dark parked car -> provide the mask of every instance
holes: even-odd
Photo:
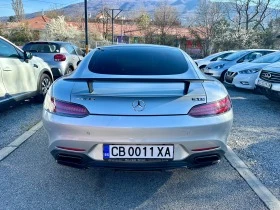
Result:
[[[72,73],[77,67],[80,62],[83,58],[85,54],[80,48],[68,42],[54,41],[40,41],[36,42],[30,42],[26,44],[23,46],[23,50],[27,51],[32,52],[32,54],[43,59],[46,63],[48,63],[51,68],[52,71],[55,78],[60,77],[60,76]]]

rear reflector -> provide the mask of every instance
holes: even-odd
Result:
[[[60,115],[62,115],[74,117],[84,117],[88,115],[89,115],[89,113],[87,109],[83,106],[78,104],[62,101],[49,96],[49,94],[47,94],[44,103],[44,109],[45,109],[49,112],[54,113]]]
[[[202,148],[194,149],[191,151],[204,151],[211,150],[219,148],[220,147],[211,147],[207,148]]]
[[[232,108],[231,100],[230,100],[229,96],[228,96],[223,99],[215,102],[203,104],[195,106],[189,111],[188,115],[195,117],[203,117],[217,115],[227,112]]]
[[[75,151],[81,151],[79,152],[85,151],[85,149],[75,148],[63,147],[57,146],[57,148],[66,150]]]
[[[65,61],[66,60],[66,56],[62,54],[57,54],[55,55],[54,56],[54,60],[59,62],[60,61]]]

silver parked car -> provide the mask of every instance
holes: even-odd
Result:
[[[275,52],[275,50],[259,49],[250,49],[248,50],[242,50],[234,53],[218,61],[213,62],[207,65],[204,70],[204,73],[212,76],[222,81],[224,80],[224,76],[226,72],[230,67],[239,63],[252,61],[262,56],[270,53]]]
[[[43,101],[44,97],[52,83],[53,79],[52,73],[49,66],[41,59],[32,55],[32,54],[24,51],[6,39],[0,36],[0,107],[3,107],[12,102],[18,101],[35,96],[38,100]]]
[[[232,125],[233,115],[231,101],[227,91],[220,82],[201,73],[190,57],[183,51],[177,48],[153,45],[121,45],[97,48],[91,51],[81,63],[75,72],[69,76],[58,79],[49,90],[44,103],[43,118],[43,123],[49,138],[49,150],[58,163],[81,167],[89,166],[133,169],[144,168],[153,169],[186,166],[190,167],[211,164],[219,161],[227,149],[226,142]]]
[[[248,62],[237,64],[229,68],[225,75],[225,82],[236,87],[254,90],[255,88],[255,82],[258,76],[259,71],[266,66],[267,66],[273,63],[278,62],[280,61],[280,53],[278,50],[277,52],[271,53],[267,55],[261,57],[250,62]]]
[[[273,64],[272,64],[265,67],[260,71],[259,76],[256,81],[256,85],[259,90],[269,99],[273,101],[277,101],[280,102],[280,62],[278,62]]]
[[[39,41],[35,42],[30,42],[26,44],[23,46],[23,50],[30,52],[34,55],[41,58],[46,62],[48,63],[51,68],[52,71],[55,78],[57,78],[64,75],[72,73],[77,67],[80,62],[83,58],[85,54],[81,49],[74,45],[68,42],[56,41]]]
[[[204,68],[210,63],[216,61],[218,61],[231,54],[237,51],[223,51],[221,52],[215,53],[208,56],[204,58],[200,59],[198,59],[194,60],[197,65],[198,66],[200,70],[204,71]]]

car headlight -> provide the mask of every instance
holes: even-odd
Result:
[[[215,69],[219,69],[223,68],[225,64],[222,64],[217,66],[216,65]]]
[[[240,74],[253,74],[258,72],[262,69],[249,69],[245,70],[239,71]]]

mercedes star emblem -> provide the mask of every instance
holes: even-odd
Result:
[[[135,100],[132,104],[132,105],[134,109],[134,110],[139,112],[144,110],[145,108],[145,102],[141,100]]]

